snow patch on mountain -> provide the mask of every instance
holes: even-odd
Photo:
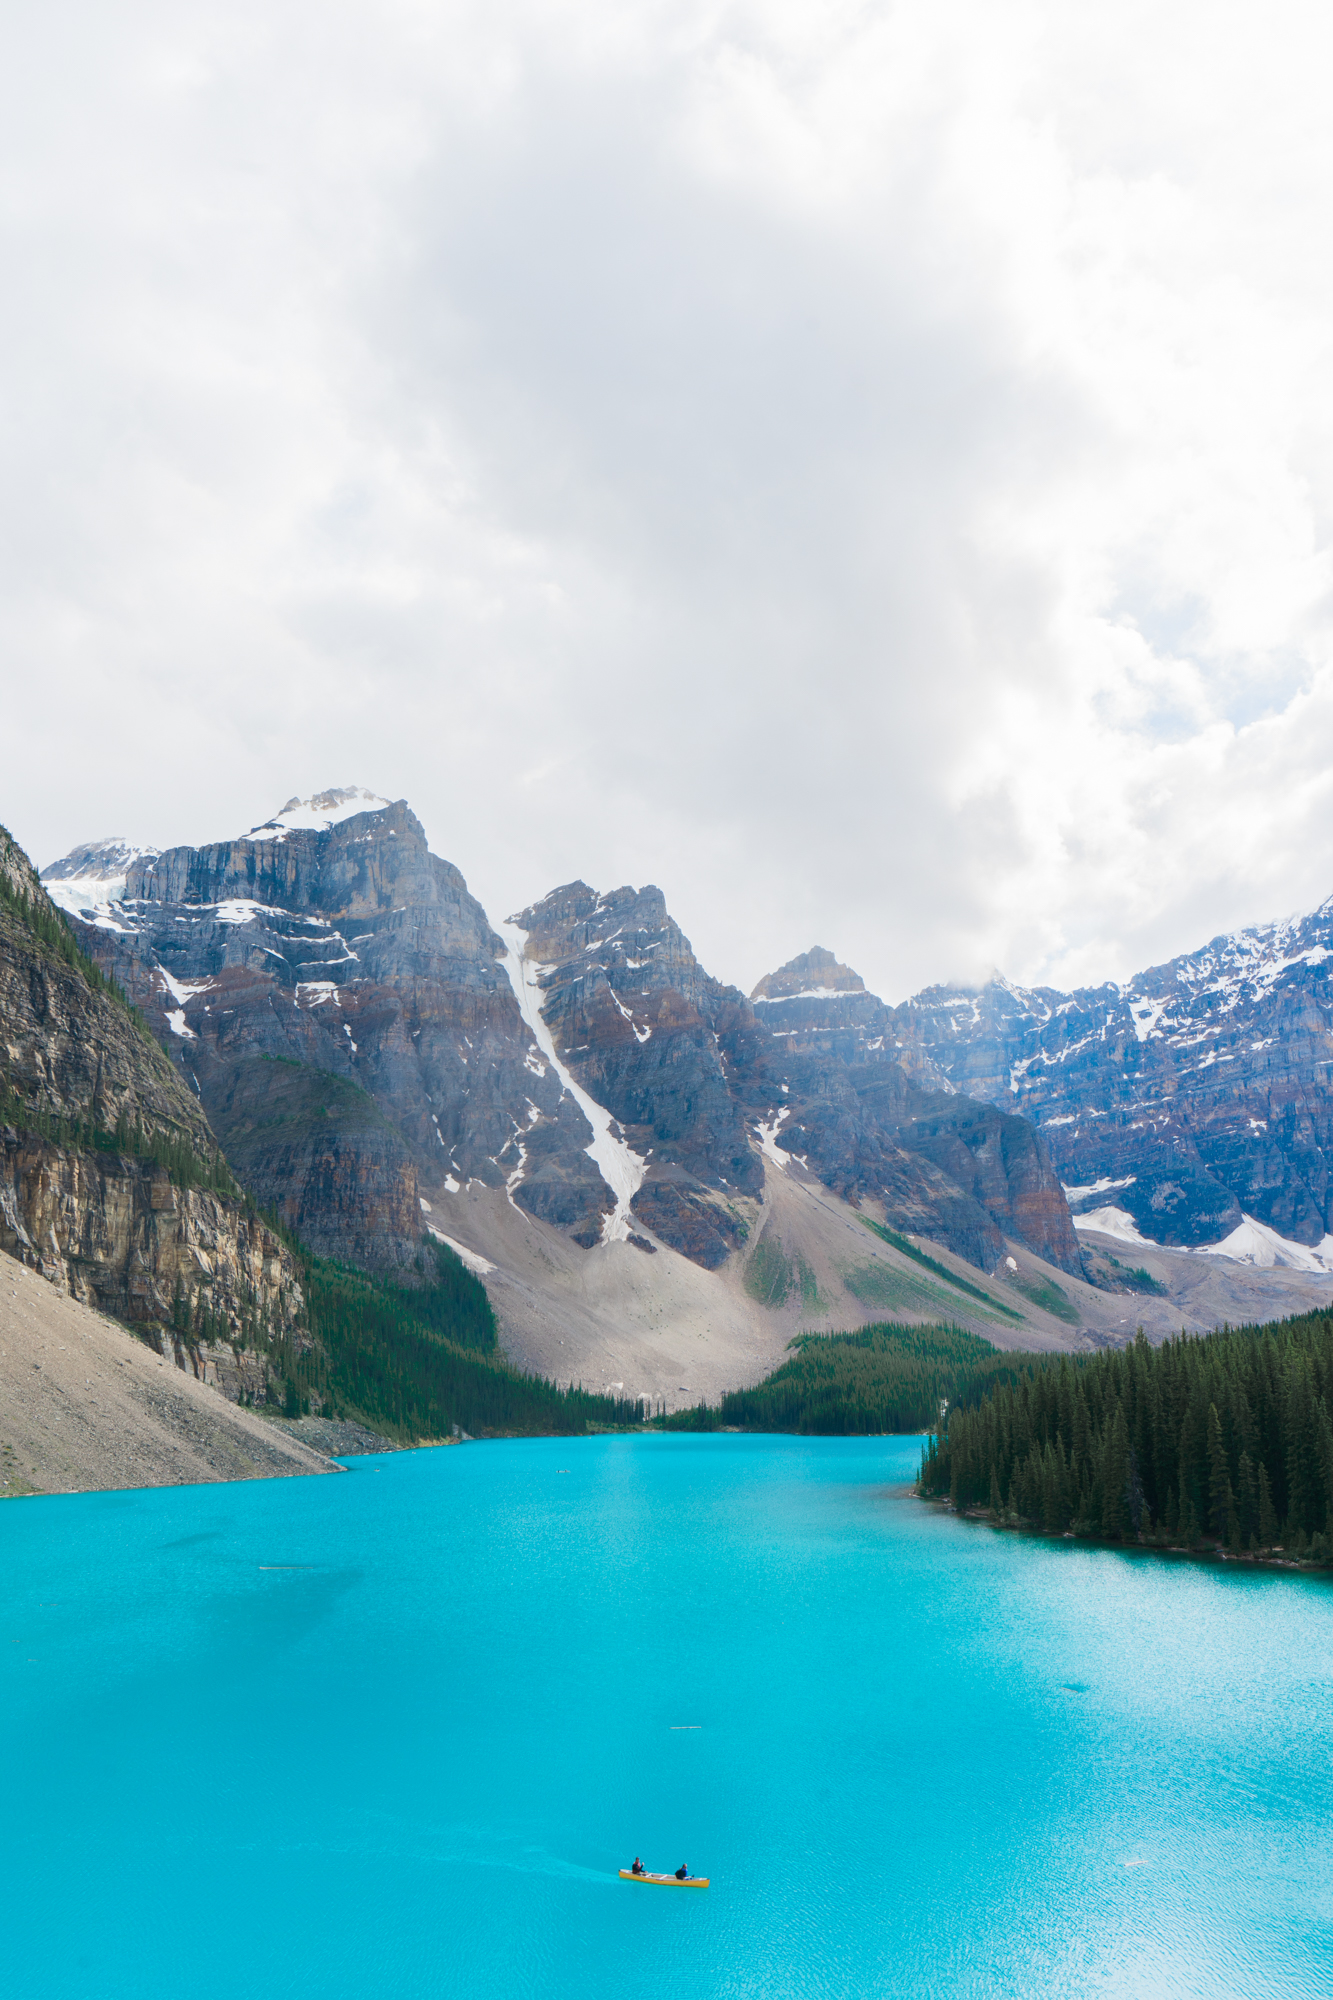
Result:
[[[1077,1204],[1081,1204],[1095,1196],[1117,1191],[1134,1184],[1138,1176],[1129,1175],[1116,1179],[1106,1176],[1086,1185],[1074,1185],[1062,1184],[1064,1194],[1072,1209]]]
[[[1117,1238],[1127,1243],[1154,1247],[1153,1240],[1142,1235],[1129,1212],[1117,1206],[1106,1206],[1072,1216],[1075,1231],[1094,1231]]]
[[[777,1144],[777,1135],[784,1121],[791,1115],[790,1107],[782,1106],[771,1121],[758,1123],[756,1129],[764,1159],[781,1171],[785,1171],[792,1156]]]
[[[1202,1247],[1193,1254],[1225,1257],[1237,1262],[1249,1263],[1259,1268],[1283,1267],[1310,1272],[1333,1272],[1333,1235],[1326,1234],[1318,1246],[1306,1246],[1285,1238],[1253,1217],[1243,1213],[1241,1224],[1219,1243]]]
[[[431,1223],[426,1224],[429,1234],[445,1245],[456,1254],[468,1269],[478,1276],[483,1277],[492,1273],[497,1269],[496,1264],[456,1239],[437,1228]]]
[[[67,914],[104,929],[125,933],[134,929],[119,905],[124,896],[129,869],[140,859],[155,859],[161,850],[153,846],[137,845],[117,836],[82,844],[41,872],[41,880],[52,900]]]
[[[196,1039],[195,1032],[186,1024],[185,1007],[196,996],[211,989],[215,982],[208,978],[190,981],[179,981],[163,967],[155,967],[155,975],[165,992],[177,1002],[176,1008],[166,1011],[166,1018],[172,1033],[183,1039]]]
[[[646,1168],[644,1160],[611,1131],[612,1115],[578,1084],[557,1054],[553,1038],[541,1012],[541,977],[546,968],[525,958],[528,933],[510,921],[497,926],[507,948],[502,961],[523,1016],[544,1058],[592,1125],[594,1138],[586,1150],[616,1199],[616,1209],[603,1221],[602,1242],[627,1241],[631,1232],[630,1202],[643,1184]]]
[[[294,797],[272,818],[253,828],[241,838],[252,839],[262,838],[280,840],[290,832],[305,830],[323,831],[359,813],[376,811],[388,806],[391,802],[363,788],[354,786],[326,791],[304,800]]]
[[[765,1005],[781,1005],[790,1001],[844,999],[850,997],[849,992],[839,988],[819,987],[791,993],[757,995],[752,1003],[756,1006]]]

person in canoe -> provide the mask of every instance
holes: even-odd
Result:
[[[643,1875],[645,1872],[640,1858],[636,1855],[632,1865],[631,1873],[637,1876]]]
[[[688,1878],[688,1869],[686,1864],[682,1863],[675,1873],[677,1879],[683,1881]]]

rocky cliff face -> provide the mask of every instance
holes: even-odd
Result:
[[[218,1340],[262,1324],[273,1334],[289,1333],[301,1321],[303,1301],[291,1254],[257,1218],[206,1190],[176,1186],[153,1161],[55,1146],[37,1135],[0,1127],[0,1247],[78,1299],[127,1323],[171,1326],[181,1300],[188,1302],[193,1322],[211,1325]]]
[[[1064,1270],[1080,1272],[1081,1256],[1065,1199],[1043,1142],[1025,1120],[972,1105],[948,1091],[924,1088],[918,1078],[939,1073],[918,1051],[914,1075],[904,1066],[891,1012],[851,970],[817,949],[768,976],[753,991],[756,1033],[737,1036],[734,1072],[756,1110],[765,1105],[773,1142],[810,1165],[830,1187],[849,1199],[876,1198],[899,1227],[937,1238],[988,1270],[1003,1256],[1002,1234],[1012,1235]]]
[[[777,1144],[841,1195],[880,1202],[897,1226],[934,1237],[988,1270],[1003,1256],[1003,1233],[1012,1234],[1067,1271],[1081,1270],[1080,1252],[1062,1191],[1041,1139],[1026,1122],[920,1086],[897,1062],[889,1012],[853,972],[819,947],[763,979],[749,999],[705,974],[656,887],[599,895],[582,882],[563,887],[515,918],[539,967],[544,1011],[562,1058],[590,1093],[610,1109],[645,1170],[632,1212],[656,1235],[701,1263],[720,1263],[741,1238],[745,1218],[738,1199],[759,1193],[765,1145]]]
[[[206,1159],[217,1150],[205,1116],[152,1036],[102,982],[94,983],[71,950],[61,948],[62,929],[31,864],[7,833],[0,829],[0,926],[0,1081],[27,1111],[49,1118],[84,1121],[108,1131],[129,1124],[192,1148]]]
[[[222,1191],[230,1183],[202,1109],[144,1025],[79,954],[21,850],[0,831],[0,1044],[4,1105],[0,1128],[0,1246],[85,1301],[127,1321],[149,1324],[170,1319],[180,1302],[221,1339],[261,1320],[278,1334],[295,1328],[304,1304],[291,1256],[270,1231]]]
[[[455,868],[432,855],[409,807],[350,791],[298,802],[236,841],[123,857],[98,846],[48,876],[86,938],[161,1027],[244,1182],[316,1248],[373,1267],[414,1262],[420,1239],[419,1187],[454,1189],[478,1179],[586,1247],[616,1235],[651,1251],[653,1238],[714,1269],[747,1237],[764,1182],[764,1130],[785,1119],[810,1170],[855,1199],[881,1200],[896,1223],[938,1238],[989,1269],[1011,1231],[1066,1269],[1078,1269],[1078,1246],[1042,1144],[1020,1120],[920,1086],[940,1078],[919,1049],[908,1076],[884,1005],[828,953],[817,949],[764,981],[751,1000],[705,973],[656,887],[599,892],[577,881],[533,904],[496,933]]]
[[[413,1263],[420,1241],[418,1173],[502,1185],[510,1170],[503,1157],[531,1102],[554,1122],[561,1116],[560,1088],[536,1060],[500,959],[504,949],[455,867],[430,854],[420,824],[405,806],[340,792],[292,804],[272,821],[237,840],[149,855],[129,868],[122,899],[77,913],[89,924],[90,944],[172,1039],[178,1060],[247,1183],[315,1247],[374,1268]],[[62,895],[68,909],[81,900],[78,880],[69,880]]]
[[[763,1184],[762,1163],[727,1074],[720,1040],[749,1009],[741,995],[706,975],[656,887],[622,888],[602,896],[581,881],[556,890],[515,917],[526,959],[536,963],[543,1015],[561,1059],[588,1094],[611,1112],[623,1139],[640,1163],[641,1183],[632,1198],[633,1215],[663,1241],[710,1269],[722,1263],[749,1228],[738,1198],[757,1196]]]
[[[1142,1234],[1162,1243],[1198,1245],[1222,1239],[1247,1213],[1300,1244],[1315,1245],[1333,1228],[1333,1103],[1328,1080],[1333,1071],[1333,906],[1332,900],[1310,916],[1214,939],[1207,947],[1140,974],[1126,984],[1074,991],[1015,988],[998,979],[978,991],[928,988],[893,1013],[893,1033],[972,1097],[1019,1111],[1039,1129],[1078,1209],[1115,1205],[1129,1212]]]

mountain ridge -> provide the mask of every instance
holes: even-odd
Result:
[[[810,1169],[849,1199],[881,1201],[897,1225],[932,1235],[987,1270],[1002,1256],[1004,1229],[1032,1232],[1033,1248],[1077,1272],[1079,1249],[1050,1163],[1023,1123],[963,1106],[902,1074],[881,1030],[885,1006],[820,947],[783,971],[757,1003],[705,972],[655,886],[599,892],[579,881],[552,891],[496,930],[455,867],[433,855],[409,806],[349,787],[295,800],[244,836],[198,848],[147,849],[127,860],[122,896],[106,898],[111,844],[88,843],[85,890],[73,855],[47,871],[66,909],[160,1027],[254,1191],[317,1249],[380,1265],[412,1263],[420,1245],[420,1177],[505,1188],[509,1199],[587,1248],[614,1234],[646,1251],[666,1246],[714,1270],[746,1243],[766,1173],[760,1128],[795,1106],[787,1069],[795,1055]],[[801,1021],[803,980],[830,979],[839,1014]],[[274,1062],[341,1085],[305,1084],[304,1110]],[[1039,1190],[1040,1200],[1013,1198],[1011,1170]],[[532,971],[537,1013],[524,1015]]]
[[[894,1011],[896,1032],[965,1094],[1019,1110],[1041,1130],[1077,1208],[1108,1192],[1149,1240],[1193,1246],[1226,1239],[1248,1215],[1294,1243],[1320,1243],[1333,1221],[1333,1103],[1327,1079],[1333,1064],[1333,901],[1331,897],[1311,913],[1226,933],[1122,982],[1064,992],[992,980],[978,987],[926,987]]]

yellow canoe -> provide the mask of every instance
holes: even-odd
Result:
[[[652,1884],[661,1886],[688,1887],[700,1888],[709,1886],[709,1877],[689,1877],[681,1878],[673,1874],[660,1874],[645,1872],[636,1874],[633,1869],[622,1869],[618,1872],[621,1879]]]

